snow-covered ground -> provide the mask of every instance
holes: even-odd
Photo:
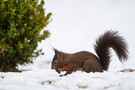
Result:
[[[19,66],[19,69],[28,70],[21,73],[12,73],[14,72],[2,73],[0,71],[0,90],[135,90],[135,72],[118,72],[119,70],[127,68],[135,68],[135,47],[134,49],[135,43],[134,37],[135,33],[135,0],[46,0],[46,11],[49,12],[49,11],[53,13],[52,20],[46,29],[50,30],[51,34],[50,38],[47,39],[41,43],[40,43],[38,48],[42,48],[45,53],[45,55],[38,58],[33,62],[35,63],[25,66]],[[129,48],[129,57],[128,61],[123,64],[120,63],[114,52],[112,52],[113,55],[109,70],[102,73],[87,73],[83,72],[83,73],[79,71],[72,74],[64,77],[60,77],[55,71],[50,69],[51,61],[53,57],[54,53],[50,46],[52,46],[62,51],[72,53],[78,51],[85,50],[90,51],[94,53],[93,44],[96,38],[105,31],[110,29],[118,31],[126,40],[128,44]]]
[[[67,76],[61,77],[54,71],[49,68],[48,62],[39,62],[41,63],[36,63],[35,65],[25,66],[30,69],[31,66],[33,67],[37,67],[29,71],[25,71],[21,73],[15,73],[11,72],[5,73],[0,73],[0,90],[134,90],[135,88],[135,72],[129,72],[122,73],[124,72],[110,71],[106,71],[102,73],[97,73],[99,72],[93,73],[87,73],[79,71]],[[47,66],[48,67],[39,67],[43,65],[43,64]]]

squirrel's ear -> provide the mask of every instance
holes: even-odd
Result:
[[[54,51],[57,56],[59,56],[59,51],[57,49],[53,48]]]

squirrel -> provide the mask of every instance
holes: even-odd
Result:
[[[54,69],[60,74],[62,70],[67,72],[63,75],[61,75],[59,76],[64,76],[71,73],[76,71],[80,71],[80,70],[88,73],[91,72],[100,72],[107,71],[108,68],[111,61],[111,55],[109,49],[112,48],[116,53],[116,54],[121,62],[122,63],[128,59],[128,55],[127,44],[122,36],[119,35],[117,31],[109,30],[111,31],[107,31],[97,39],[95,45],[94,43],[94,48],[97,55],[94,55],[93,53],[86,51],[82,51],[71,54],[62,52],[54,48],[53,49],[55,53],[55,54],[52,61],[51,65],[51,69]]]

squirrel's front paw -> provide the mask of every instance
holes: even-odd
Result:
[[[59,68],[56,70],[61,71],[62,71],[62,68]]]
[[[56,69],[56,73],[57,71],[60,75],[61,71],[61,70]]]

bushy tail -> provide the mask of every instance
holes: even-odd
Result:
[[[109,48],[112,48],[116,53],[120,61],[122,62],[126,60],[127,60],[128,56],[127,44],[126,43],[123,37],[119,36],[117,31],[110,31],[112,30],[105,32],[104,34],[99,37],[96,41],[96,44],[94,45],[95,51],[97,54],[99,58],[104,70],[107,70],[109,66],[110,62],[111,55],[110,54]]]

